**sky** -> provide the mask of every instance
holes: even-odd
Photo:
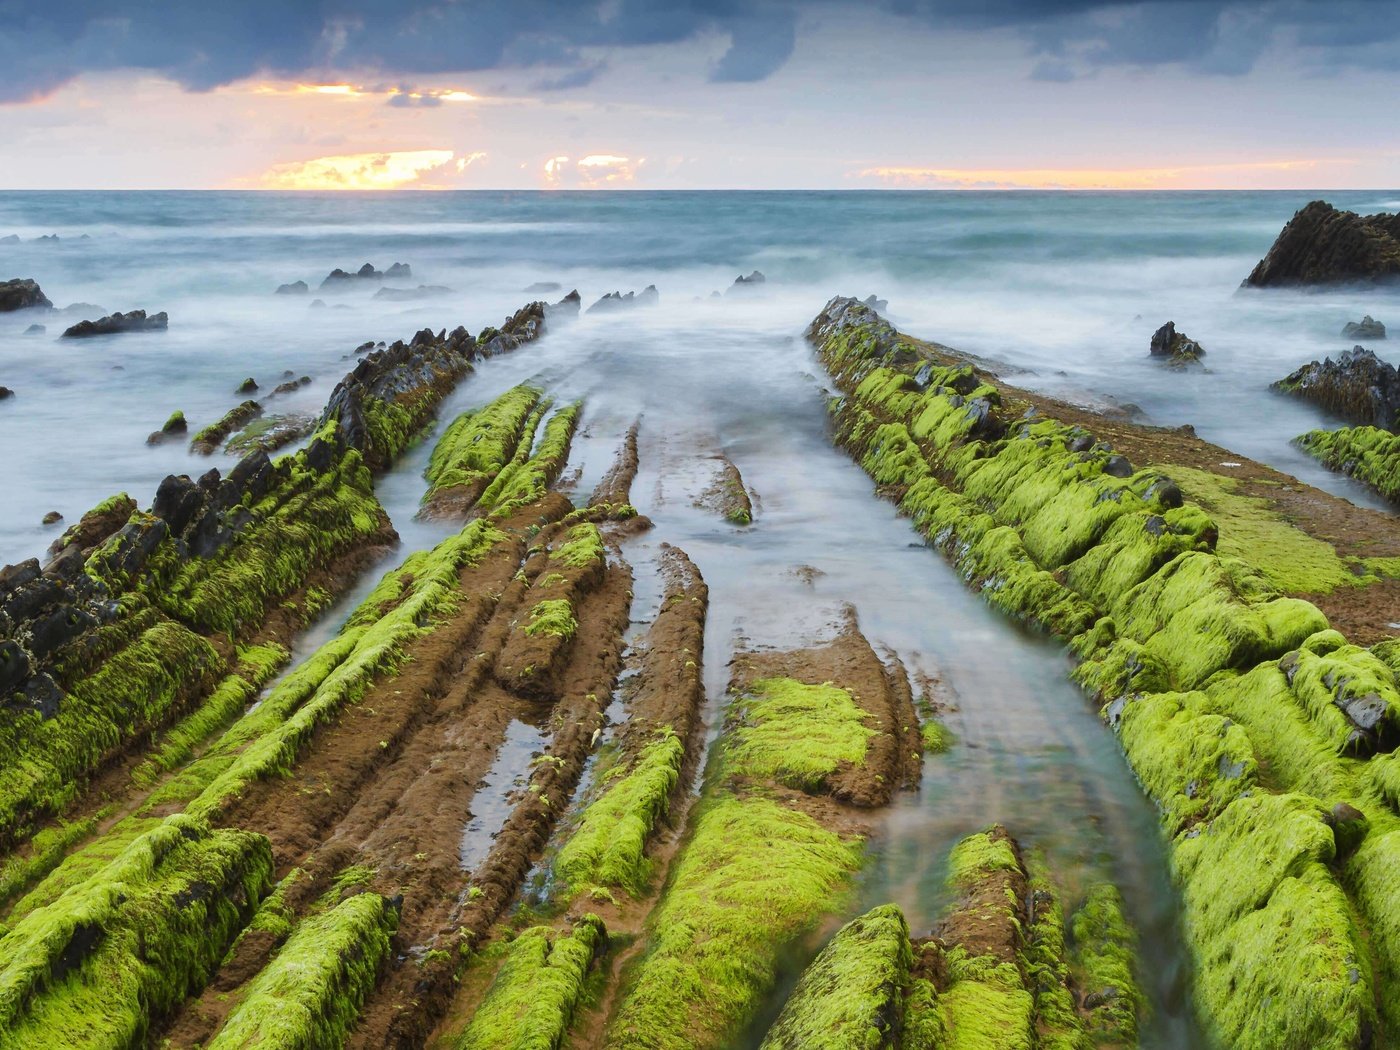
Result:
[[[0,189],[552,189],[893,188],[1018,189],[1397,188],[1400,170],[1400,0],[813,0],[314,0],[112,0],[0,0]]]

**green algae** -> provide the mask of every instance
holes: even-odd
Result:
[[[689,1050],[727,1045],[772,986],[782,947],[807,931],[838,902],[864,855],[860,839],[843,839],[808,816],[769,799],[721,793],[702,800],[695,811],[690,838],[675,863],[664,895],[648,921],[649,947],[633,968],[609,1032],[607,1045],[616,1049]]]
[[[1066,958],[1064,916],[1061,900],[1052,883],[1043,857],[1031,852],[1026,860],[1029,893],[1026,900],[1027,916],[1024,946],[1020,954],[1026,986],[1034,995],[1037,1043],[1041,1050],[1084,1050],[1085,1034],[1069,984],[1069,969]]]
[[[845,764],[863,765],[869,743],[879,733],[865,724],[871,716],[857,705],[849,690],[829,684],[813,685],[786,678],[770,678],[753,682],[747,693],[736,698],[729,715],[730,726],[725,747],[725,768],[730,774],[762,780],[772,780],[795,789],[813,792],[825,790],[827,780]]]
[[[528,442],[533,439],[534,429],[526,425],[542,396],[541,391],[530,386],[517,386],[483,408],[464,413],[451,423],[435,446],[425,473],[430,486],[425,499],[455,488],[472,495],[485,488],[513,458],[522,441]]]
[[[1073,916],[1070,929],[1073,940],[1080,986],[1084,993],[1088,1030],[1096,1045],[1136,1046],[1138,1037],[1138,1016],[1145,1003],[1136,975],[1137,937],[1123,915],[1123,903],[1117,889],[1109,883],[1098,883],[1091,887],[1083,903]]]
[[[177,815],[135,838],[115,857],[55,901],[23,915],[0,940],[0,1047],[58,1046],[80,1048],[139,1044],[152,1024],[207,981],[235,936],[270,885],[272,863],[269,843],[263,836],[235,830],[211,830],[199,822]]]
[[[606,947],[607,937],[603,921],[589,913],[574,923],[567,936],[545,925],[526,929],[515,938],[501,967],[466,1030],[455,1043],[456,1050],[552,1050],[563,1044],[575,1009],[583,995],[585,982],[594,958]]]
[[[1400,503],[1400,435],[1371,426],[1358,426],[1329,431],[1314,430],[1296,439],[1299,446],[1319,459],[1328,468],[1347,474],[1368,485],[1392,503]]]
[[[1326,810],[1314,800],[1300,795],[1265,795],[1238,799],[1201,834],[1177,841],[1172,862],[1182,877],[1187,936],[1200,962],[1196,993],[1224,1044],[1244,1050],[1291,1046],[1329,1048],[1356,1047],[1375,1024],[1375,994],[1365,945],[1347,899],[1330,870],[1336,847],[1332,830],[1325,821]]]
[[[948,861],[949,870],[947,880],[950,886],[959,890],[966,890],[998,872],[1016,872],[1020,870],[1020,863],[1008,838],[1003,835],[999,836],[989,831],[968,836],[958,842],[951,852]]]
[[[548,635],[561,638],[570,638],[577,632],[578,624],[571,603],[566,599],[547,599],[537,603],[530,611],[530,621],[523,629],[526,636]]]
[[[896,904],[879,906],[846,924],[837,932],[804,972],[763,1042],[760,1050],[797,1050],[818,1046],[832,1050],[880,1050],[894,1047],[901,1025],[903,991],[908,982],[912,956],[904,914]]]
[[[1239,494],[1237,480],[1193,468],[1173,466],[1164,468],[1179,485],[1186,496],[1206,506],[1219,526],[1218,553],[1243,561],[1261,573],[1279,591],[1288,594],[1328,594],[1339,587],[1356,585],[1359,581],[1332,545],[1308,535],[1273,512],[1265,499]]]
[[[501,470],[479,498],[479,506],[497,518],[505,518],[520,508],[539,500],[558,476],[566,463],[573,435],[582,411],[582,402],[576,402],[555,412],[546,423],[536,446],[532,449],[523,441],[514,459]],[[542,402],[537,412],[548,411],[549,402]]]
[[[56,869],[73,847],[92,834],[99,822],[97,816],[66,822],[61,822],[40,831],[31,838],[26,854],[12,853],[0,866],[0,906],[8,902],[21,892]],[[0,924],[0,936],[6,928]]]
[[[645,890],[652,869],[644,853],[648,838],[668,812],[670,799],[679,780],[685,745],[672,730],[665,729],[641,750],[633,763],[610,770],[603,779],[600,794],[584,811],[578,827],[560,849],[553,868],[572,893],[582,892],[591,887],[618,887],[637,897]]]
[[[380,964],[387,958],[398,917],[397,909],[378,894],[362,893],[350,897],[334,908],[299,922],[277,955],[250,983],[239,1005],[231,1012],[224,1026],[209,1041],[207,1050],[301,1050],[342,1045],[376,981]]]

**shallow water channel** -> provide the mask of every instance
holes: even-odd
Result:
[[[1115,739],[1067,674],[1071,663],[1062,646],[1025,629],[988,607],[883,499],[861,469],[831,444],[827,429],[827,383],[801,333],[804,319],[757,308],[700,306],[584,318],[515,353],[483,362],[443,407],[442,420],[488,401],[518,382],[534,382],[561,402],[582,397],[587,404],[566,477],[584,498],[601,476],[633,421],[640,416],[640,467],[632,500],[657,527],[628,542],[625,553],[638,571],[634,623],[654,612],[652,564],[662,541],[682,547],[693,559],[711,588],[705,662],[710,740],[723,717],[731,657],[737,648],[790,648],[829,637],[849,605],[877,650],[897,653],[916,682],[933,680],[955,742],[948,753],[926,757],[921,787],[878,815],[868,864],[850,914],[893,899],[904,908],[915,936],[929,931],[941,914],[946,856],[959,837],[1000,821],[1024,844],[1044,851],[1071,905],[1088,882],[1109,877],[1119,886],[1141,936],[1144,984],[1152,1006],[1141,1035],[1143,1047],[1201,1047],[1205,1043],[1189,1012],[1189,969],[1156,815],[1131,776]],[[405,540],[387,564],[437,540],[449,527],[413,523],[429,439],[380,484],[379,493]],[[721,450],[737,465],[755,498],[755,523],[733,527],[693,502],[712,479]],[[331,633],[378,574],[373,572],[302,643],[303,652]],[[764,1021],[774,1016],[811,949],[808,945],[772,998]]]

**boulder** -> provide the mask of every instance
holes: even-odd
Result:
[[[308,284],[304,281],[299,280],[291,283],[279,285],[275,293],[279,295],[301,295],[308,294],[309,290]]]
[[[411,267],[407,264],[395,262],[384,272],[383,277],[386,279],[408,279],[412,277]]]
[[[1273,385],[1273,389],[1305,398],[1322,408],[1354,424],[1374,426],[1393,431],[1397,429],[1397,417],[1400,413],[1400,371],[1360,345],[1340,354],[1335,360],[1330,357],[1303,366]]]
[[[0,386],[0,401],[6,400],[14,396],[13,390],[7,387]]]
[[[311,377],[304,375],[299,377],[286,380],[275,387],[272,393],[275,395],[291,393],[311,383]]]
[[[46,333],[47,327],[41,324],[32,324],[25,330],[24,335],[28,336],[31,335],[42,335]]]
[[[163,311],[148,317],[144,310],[134,310],[124,314],[119,312],[103,317],[96,321],[82,321],[64,331],[63,338],[80,338],[137,331],[147,331],[164,330],[168,329],[168,315]]]
[[[169,438],[186,434],[188,430],[188,425],[183,412],[177,409],[167,420],[160,430],[149,435],[146,442],[149,446],[161,444]]]
[[[10,312],[30,308],[52,308],[52,303],[44,294],[36,281],[28,278],[23,279],[15,278],[0,283],[0,312]]]
[[[384,278],[385,274],[377,270],[369,263],[365,263],[358,271],[351,273],[339,268],[334,269],[323,281],[320,286],[323,289],[330,289],[343,288],[360,281],[371,280],[378,281]]]
[[[1153,334],[1150,344],[1150,356],[1160,359],[1173,366],[1183,366],[1197,363],[1205,354],[1205,350],[1199,343],[1176,331],[1174,322],[1167,322]]]
[[[61,512],[54,510],[44,514],[42,518],[42,525],[48,525],[56,524],[64,519]]]
[[[257,392],[259,387],[253,377],[247,377],[239,386],[236,391],[237,394],[245,395]]]
[[[1400,214],[1383,213],[1367,216],[1337,209],[1319,199],[1310,203],[1296,213],[1284,228],[1266,255],[1243,282],[1245,286],[1257,287],[1389,282],[1400,280]]]
[[[1347,322],[1342,331],[1342,336],[1350,339],[1381,340],[1386,338],[1386,330],[1384,324],[1374,319],[1369,315],[1365,315],[1361,322]]]

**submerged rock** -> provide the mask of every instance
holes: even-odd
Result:
[[[639,305],[656,305],[659,301],[659,293],[655,285],[648,285],[641,293],[629,292],[625,295],[617,291],[604,295],[588,309],[587,313],[601,312]]]
[[[523,289],[524,293],[529,294],[551,293],[559,291],[563,286],[558,282],[536,282]]]
[[[444,286],[433,286],[421,285],[414,289],[406,289],[383,287],[376,292],[373,298],[382,300],[395,301],[414,301],[452,294],[452,289]]]
[[[242,455],[258,450],[272,452],[305,436],[310,433],[316,421],[316,417],[299,415],[276,415],[258,417],[227,441],[226,452]]]
[[[24,335],[42,335],[46,333],[47,327],[41,324],[32,324],[25,330]]]
[[[1181,366],[1197,363],[1205,354],[1205,350],[1199,343],[1176,331],[1174,322],[1167,322],[1153,334],[1150,345],[1150,356],[1163,359],[1170,365]]]
[[[1400,279],[1400,214],[1383,213],[1367,216],[1340,210],[1318,199],[1299,210],[1284,228],[1268,252],[1243,283],[1255,287],[1390,281]]]
[[[145,310],[134,310],[124,314],[119,312],[101,318],[96,321],[83,321],[67,329],[63,334],[63,338],[80,338],[136,331],[147,331],[164,330],[168,329],[168,314],[163,311],[148,317]]]
[[[305,281],[300,280],[287,284],[280,285],[276,290],[275,294],[282,295],[303,295],[309,293],[309,286]]]
[[[1349,351],[1302,366],[1284,379],[1273,384],[1273,389],[1305,398],[1322,408],[1353,423],[1395,430],[1400,412],[1400,371],[1360,345]]]
[[[42,524],[47,525],[55,524],[63,520],[63,514],[55,510],[45,513],[42,519]]]
[[[247,400],[233,408],[217,421],[204,428],[193,437],[189,451],[203,455],[210,455],[217,451],[227,437],[261,415],[263,410],[261,405],[253,400]]]
[[[1369,315],[1365,315],[1361,322],[1348,322],[1342,330],[1341,334],[1346,338],[1359,339],[1378,340],[1386,338],[1386,330],[1384,324],[1374,319]]]
[[[53,304],[44,294],[36,281],[28,278],[22,279],[18,278],[0,282],[0,312],[11,312],[28,308],[51,308]]]

